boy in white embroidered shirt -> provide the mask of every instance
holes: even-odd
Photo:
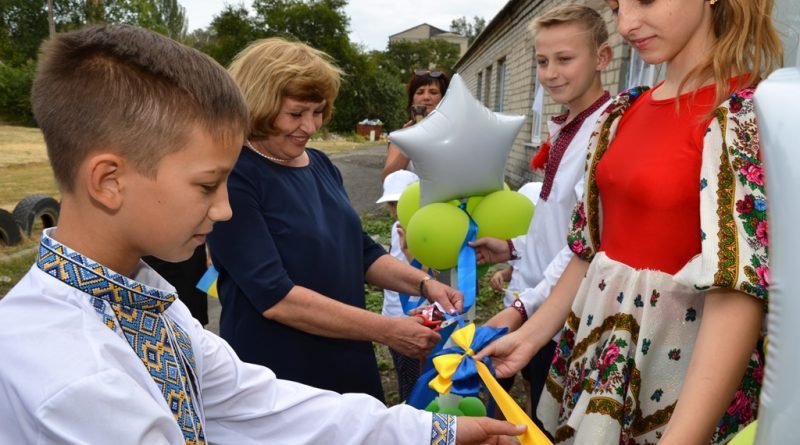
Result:
[[[547,156],[543,184],[535,214],[526,236],[513,240],[513,246],[520,256],[514,271],[521,290],[511,306],[500,312],[486,324],[493,326],[505,326],[515,331],[544,302],[572,256],[565,242],[572,210],[582,194],[584,169],[589,137],[599,115],[610,102],[610,95],[603,89],[601,74],[611,60],[612,53],[607,41],[609,35],[605,21],[598,12],[587,6],[570,4],[555,7],[538,16],[530,25],[533,33],[538,79],[554,101],[566,106],[567,112],[547,122],[552,144]],[[543,387],[556,344],[551,340],[533,359],[526,370],[531,382],[530,398],[534,411]],[[482,238],[474,243],[479,263],[496,263],[508,261],[511,253],[509,243],[491,238]]]
[[[36,264],[0,303],[0,351],[4,364],[0,369],[0,416],[8,420],[0,430],[0,443],[178,444],[333,443],[484,443],[490,440],[511,443],[503,434],[519,435],[524,428],[487,419],[458,419],[426,413],[403,406],[388,409],[373,398],[359,394],[341,395],[278,379],[268,368],[242,363],[224,341],[201,328],[169,284],[139,259],[147,254],[169,261],[185,260],[205,239],[215,222],[231,218],[225,181],[240,151],[248,124],[247,111],[239,90],[222,67],[200,53],[160,35],[135,27],[106,25],[58,35],[44,43],[32,92],[33,111],[46,139],[48,154],[63,197],[59,227],[44,232]]]

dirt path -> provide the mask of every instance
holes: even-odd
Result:
[[[382,185],[380,181],[380,176],[386,156],[386,144],[382,144],[345,153],[339,153],[331,155],[331,159],[340,170],[342,174],[347,192],[354,207],[359,214],[370,212],[379,208],[375,201],[380,197],[382,190]],[[214,333],[219,334],[219,319],[221,307],[218,299],[209,298],[209,324],[205,327]]]

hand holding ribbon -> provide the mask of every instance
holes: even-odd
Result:
[[[528,426],[526,432],[518,437],[523,445],[552,445],[550,441],[495,379],[491,363],[488,357],[478,360],[474,358],[476,352],[505,334],[508,329],[483,326],[478,329],[471,323],[465,327],[454,332],[450,338],[458,346],[444,349],[433,356],[433,363],[438,375],[429,382],[429,386],[441,394],[451,392],[457,395],[474,395],[478,393],[481,381],[495,400],[501,411],[509,422]]]

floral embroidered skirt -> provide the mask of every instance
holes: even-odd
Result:
[[[703,293],[675,281],[671,275],[659,271],[637,270],[609,258],[601,251],[594,258],[579,290],[561,336],[538,408],[537,414],[558,443],[602,445],[607,444],[654,444],[658,442],[673,412],[692,354],[703,312]],[[725,443],[739,430],[755,418],[763,373],[763,359],[758,349],[753,355],[742,383],[726,413],[720,421],[711,443]]]

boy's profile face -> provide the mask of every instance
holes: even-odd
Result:
[[[166,261],[175,262],[186,260],[192,255],[196,247],[204,243],[215,222],[230,219],[232,213],[227,194],[227,178],[238,157],[243,140],[239,139],[220,143],[199,126],[194,126],[190,133],[185,147],[164,157],[159,163],[155,177],[150,178],[135,172],[128,172],[125,182],[124,200],[119,212],[128,227],[125,231],[130,248],[141,256],[152,255]]]
[[[567,105],[571,110],[580,111],[591,105],[595,98],[592,89],[598,74],[602,67],[598,53],[593,46],[590,33],[585,26],[578,23],[565,23],[542,28],[536,33],[535,44],[537,71],[538,78],[544,88],[556,102]]]
[[[397,201],[387,201],[385,204],[389,212],[393,219],[397,219]]]

